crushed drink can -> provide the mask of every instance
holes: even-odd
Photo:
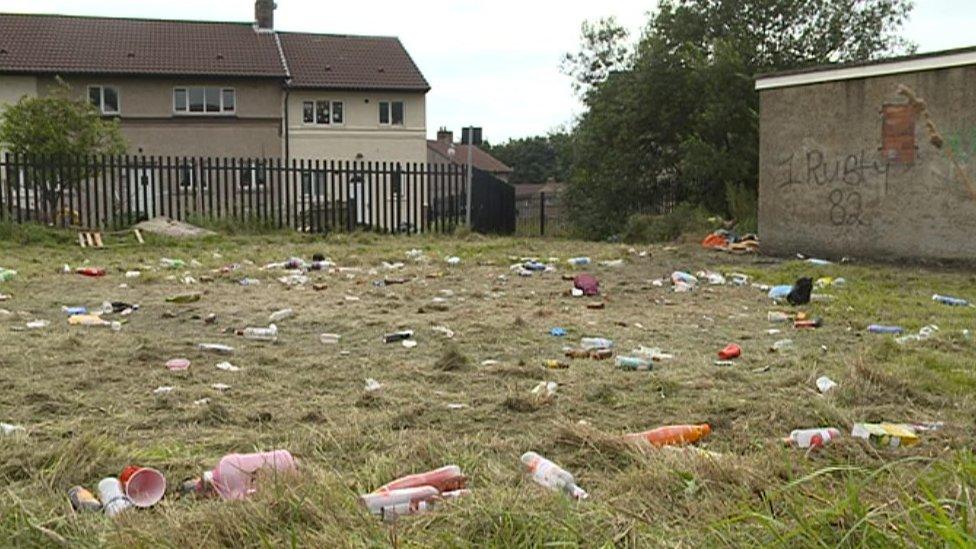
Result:
[[[414,334],[413,330],[404,330],[384,335],[383,339],[384,343],[393,343],[406,340],[413,338]]]
[[[97,512],[101,510],[102,506],[98,499],[88,490],[81,486],[75,486],[68,490],[67,494],[72,507],[76,511]]]

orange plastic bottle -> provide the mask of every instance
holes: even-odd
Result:
[[[711,427],[707,424],[699,425],[685,425],[667,426],[640,433],[636,433],[625,435],[624,439],[628,441],[634,441],[643,440],[657,447],[690,444],[702,439],[711,434]]]
[[[436,488],[441,492],[451,492],[465,488],[467,478],[461,473],[461,469],[456,465],[449,465],[438,469],[422,473],[406,476],[395,480],[377,489],[374,493],[380,493],[409,488],[425,486],[431,486]]]

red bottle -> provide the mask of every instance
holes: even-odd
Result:
[[[76,270],[76,273],[84,276],[91,277],[100,277],[105,276],[106,272],[103,268],[89,267],[84,268],[80,268]]]

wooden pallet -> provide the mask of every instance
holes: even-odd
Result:
[[[104,247],[101,234],[100,232],[79,232],[79,243],[82,248],[102,248]]]

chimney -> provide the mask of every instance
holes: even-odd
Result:
[[[274,12],[277,6],[273,0],[255,0],[255,27],[257,30],[272,31],[274,28]]]
[[[453,132],[448,130],[445,128],[441,128],[437,134],[437,141],[440,143],[444,143],[449,145],[453,143]]]

